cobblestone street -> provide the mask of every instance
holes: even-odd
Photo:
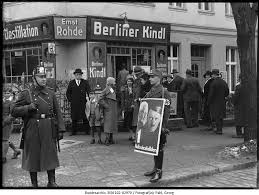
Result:
[[[256,182],[257,172],[256,167],[252,167],[254,168],[251,168],[222,173],[210,176],[204,176],[199,178],[193,179],[186,181],[178,182],[166,185],[168,186],[166,187],[188,187],[207,188],[205,187],[211,188],[209,187],[216,188],[256,188]]]

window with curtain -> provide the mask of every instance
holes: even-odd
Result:
[[[230,91],[230,92],[234,92],[237,81],[237,48],[229,47],[227,47],[226,50],[226,65],[227,77],[227,81]]]

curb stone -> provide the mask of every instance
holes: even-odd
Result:
[[[206,169],[202,171],[195,171],[195,166],[191,172],[186,174],[186,172],[180,173],[171,173],[172,176],[170,178],[170,175],[166,176],[156,183],[160,185],[176,182],[179,182],[184,180],[188,180],[196,178],[203,176],[208,176],[219,173],[242,169],[253,167],[257,165],[257,162],[255,161],[251,161],[253,162],[240,163],[223,166],[215,166],[211,165],[203,166],[207,168]],[[146,182],[140,182],[138,183],[142,185],[137,185],[137,187],[151,187],[157,184],[153,184],[148,181],[148,177]]]

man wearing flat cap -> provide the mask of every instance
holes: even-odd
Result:
[[[160,137],[159,149],[158,156],[154,156],[154,167],[152,171],[149,171],[143,174],[146,176],[152,176],[150,180],[150,182],[156,182],[160,179],[162,178],[162,169],[164,152],[164,148],[166,141],[166,136],[168,132],[167,127],[168,120],[170,113],[170,96],[168,92],[161,84],[162,74],[158,69],[153,69],[149,75],[150,77],[149,79],[152,86],[152,87],[149,92],[148,92],[144,98],[162,98],[166,99],[166,103],[164,109],[164,113],[162,121],[162,129]],[[155,124],[151,126],[156,126],[157,124],[158,123],[153,123]],[[154,110],[158,111],[157,109]],[[152,129],[153,128],[149,129],[152,130]],[[159,112],[160,114],[160,109]]]
[[[71,135],[75,135],[78,130],[79,132],[79,127],[83,125],[83,129],[85,130],[88,135],[89,133],[90,126],[85,113],[87,99],[89,99],[89,95],[91,90],[89,84],[87,80],[82,79],[82,75],[83,73],[81,69],[77,69],[74,71],[75,79],[74,79],[70,81],[66,92],[66,96],[68,100],[71,104],[71,111],[72,127],[72,131]]]
[[[216,129],[215,133],[220,135],[222,134],[223,122],[223,118],[225,117],[226,111],[226,98],[229,94],[229,89],[227,84],[219,75],[219,69],[213,69],[212,72],[212,76],[213,80],[210,86],[208,97],[208,103],[210,110],[211,116],[213,123],[213,127],[217,126],[216,127]]]
[[[168,81],[168,86],[167,88],[169,92],[177,92],[177,116],[180,117],[184,117],[184,113],[183,98],[181,90],[181,86],[183,82],[184,79],[180,76],[178,74],[179,72],[175,69],[173,69],[172,73],[168,75],[167,79]]]
[[[189,69],[187,69],[186,72],[186,80],[185,78],[181,87],[182,93],[183,93],[184,107],[185,118],[187,127],[188,128],[198,127],[199,126],[198,122],[198,118],[199,104],[201,99],[202,93],[202,89],[201,87],[198,79],[192,76],[192,71]]]

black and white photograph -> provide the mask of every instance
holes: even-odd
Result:
[[[3,1],[2,6],[2,168],[1,188],[11,193],[17,193],[16,189],[31,189],[37,193],[38,189],[56,192],[52,190],[81,189],[68,193],[116,195],[177,195],[182,192],[191,194],[197,189],[203,191],[229,189],[234,193],[240,189],[252,192],[258,189],[258,152],[257,148],[258,136],[257,91],[258,25],[258,2],[215,2],[203,1],[191,2],[127,1],[123,2],[21,1]]]

